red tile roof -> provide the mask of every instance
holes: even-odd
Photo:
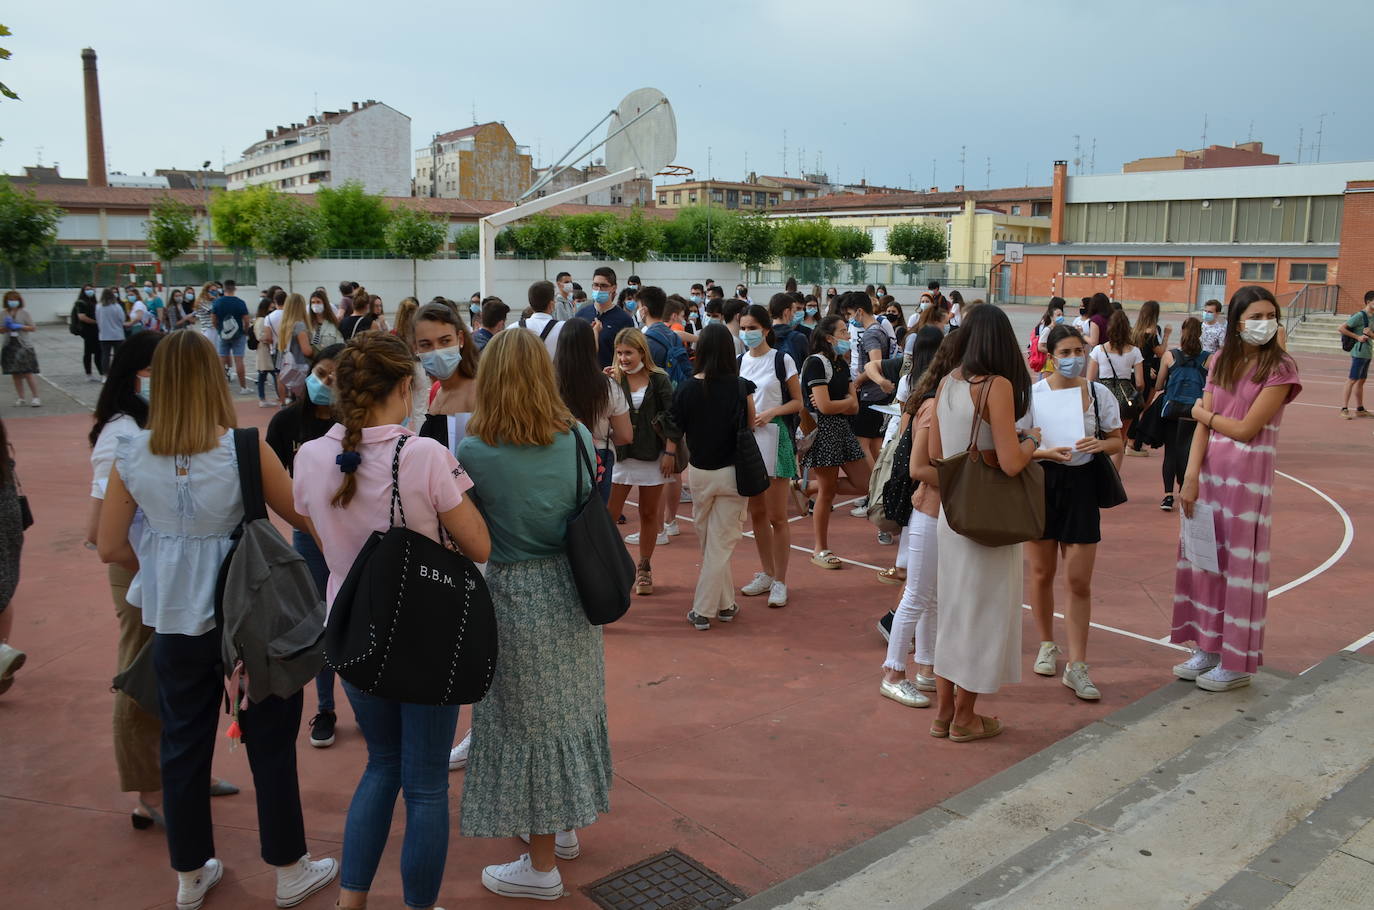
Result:
[[[831,195],[785,202],[773,207],[772,212],[787,212],[824,211],[844,209],[888,208],[961,205],[967,198],[982,203],[1021,201],[1050,201],[1052,187],[1042,186],[935,193],[904,192],[896,193]]]
[[[475,136],[479,131],[488,126],[497,125],[497,121],[490,121],[482,124],[475,124],[469,127],[464,128],[444,133],[437,136],[434,141],[441,142],[447,142],[462,138]]]

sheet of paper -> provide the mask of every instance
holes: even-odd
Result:
[[[1219,573],[1218,550],[1214,520],[1214,507],[1196,502],[1192,519],[1182,513],[1181,528],[1181,537],[1185,559],[1199,569],[1206,572]]]
[[[1078,388],[1055,390],[1037,387],[1033,396],[1032,418],[1034,426],[1038,426],[1043,434],[1041,448],[1048,449],[1064,447],[1071,448],[1085,436],[1085,426],[1082,393]]]
[[[871,410],[884,414],[896,417],[900,416],[901,412],[901,406],[896,404],[886,404],[884,405],[871,405]]]

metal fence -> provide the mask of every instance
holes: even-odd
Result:
[[[985,264],[937,261],[916,263],[784,257],[754,272],[754,284],[784,284],[788,277],[796,278],[799,286],[820,285],[862,286],[867,284],[884,285],[895,294],[901,289],[923,287],[931,280],[939,281],[942,285],[969,288],[987,288],[989,268]]]
[[[1292,332],[1296,326],[1314,315],[1333,314],[1337,312],[1339,297],[1339,285],[1305,285],[1285,301],[1280,301],[1286,331]]]
[[[66,259],[53,259],[39,269],[19,271],[12,276],[14,287],[31,288],[78,288],[88,283],[101,287],[117,284],[138,283],[156,278],[155,256],[146,252],[111,251],[105,258],[92,256]],[[208,256],[178,258],[168,265],[163,273],[163,283],[169,285],[200,285],[207,281],[231,279],[244,286],[256,285],[257,259],[251,254],[237,255],[229,251],[214,251]]]

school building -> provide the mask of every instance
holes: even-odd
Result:
[[[1001,252],[994,264],[995,299],[1038,304],[1055,295],[1071,300],[1101,291],[1127,305],[1152,299],[1175,308],[1196,308],[1209,299],[1225,301],[1240,286],[1255,284],[1271,289],[1281,304],[1294,300],[1302,290],[1328,310],[1351,313],[1361,305],[1364,291],[1374,288],[1374,161],[1196,169],[1069,177],[1066,161],[1055,162],[1049,243],[1026,244],[1020,254]]]

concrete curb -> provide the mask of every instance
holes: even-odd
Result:
[[[966,817],[985,804],[995,801],[1045,770],[1073,754],[1112,738],[1131,725],[1194,692],[1196,687],[1173,681],[997,774],[955,795],[926,811],[736,905],[739,910],[765,910],[783,905],[805,894],[822,890],[856,874],[884,858],[906,847],[914,840],[937,831],[953,821]]]

